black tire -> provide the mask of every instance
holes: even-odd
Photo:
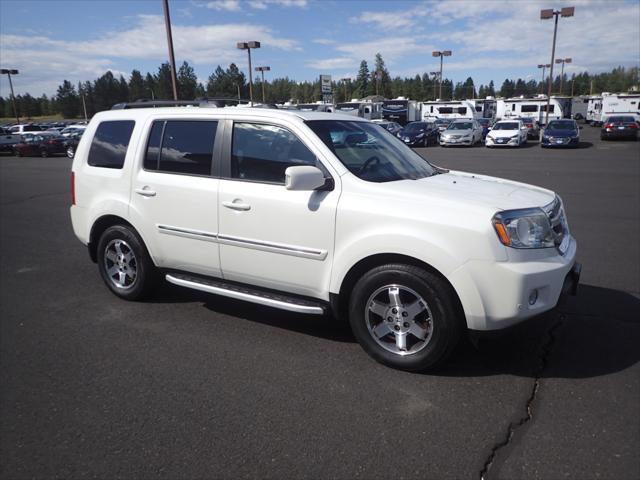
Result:
[[[603,142],[604,141],[606,140],[606,137],[602,134],[601,133],[600,138]]]
[[[387,366],[408,371],[419,371],[433,368],[443,363],[451,353],[458,342],[463,330],[463,319],[456,305],[455,294],[449,284],[437,275],[417,267],[403,264],[388,264],[373,269],[365,274],[355,285],[349,300],[349,320],[353,333],[362,347],[373,359]],[[402,354],[389,351],[377,341],[367,325],[371,318],[382,319],[374,328],[387,321],[392,317],[373,316],[369,311],[367,304],[375,293],[380,289],[384,297],[385,287],[391,285],[400,287],[406,293],[410,290],[418,294],[427,306],[424,315],[431,318],[431,323],[424,323],[430,332],[427,341],[420,341],[416,336],[407,337],[412,343],[409,349],[416,349],[415,353]],[[397,334],[391,330],[384,338],[389,348],[395,349]],[[402,307],[400,312],[395,312],[399,323],[405,322],[404,307],[412,303],[408,301]],[[400,326],[390,322],[389,327],[397,330]],[[408,339],[405,348],[410,345]]]
[[[14,156],[18,157],[22,157],[22,155],[20,151],[16,149],[14,149],[13,152]]]
[[[42,158],[45,158],[49,156],[49,154],[47,150],[45,149],[41,149],[40,153]]]
[[[74,158],[75,153],[75,149],[73,146],[69,146],[66,150],[66,156],[71,159]]]
[[[144,244],[138,235],[131,227],[124,225],[115,225],[106,229],[100,237],[97,248],[97,261],[100,274],[104,282],[115,295],[126,300],[141,300],[149,296],[158,284],[159,274]],[[111,276],[107,269],[120,268],[116,262],[107,258],[107,248],[116,247],[117,242],[120,242],[120,247],[124,253],[133,252],[133,263],[128,263],[123,266],[126,276],[122,286],[118,286],[116,280]],[[133,268],[136,275],[132,278],[130,274]],[[125,281],[128,275],[130,281]],[[127,265],[130,270],[127,274]]]

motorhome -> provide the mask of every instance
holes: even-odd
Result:
[[[403,126],[410,122],[420,120],[420,108],[418,102],[401,97],[391,100],[386,100],[382,102],[382,115],[384,119],[396,122]]]
[[[589,101],[591,97],[584,95],[573,97],[572,102],[571,113],[571,117],[576,120],[586,120],[587,116]]]
[[[459,101],[440,101],[422,102],[422,117],[423,121],[434,121],[439,118],[442,119],[465,119],[482,118],[480,113],[476,111],[475,106],[471,101],[465,100],[461,100]]]
[[[552,96],[551,98],[556,100],[560,103],[562,110],[563,114],[563,118],[572,118],[573,113],[572,109],[573,103],[573,97],[569,96]]]
[[[355,116],[371,120],[382,118],[382,103],[380,102],[361,101],[354,99],[349,102],[343,102],[337,104],[334,111],[337,113],[341,113]]]
[[[621,93],[617,94],[603,93],[602,96],[602,104],[601,117],[598,121],[598,123],[602,123],[606,121],[607,118],[613,115],[629,115],[634,116],[636,122],[640,122],[640,93]]]
[[[297,104],[297,109],[301,111],[306,111],[327,112],[333,112],[334,108],[333,104],[329,103],[325,103],[320,101],[313,103],[301,104]]]
[[[590,96],[588,100],[587,107],[586,122],[590,124],[596,125],[600,122],[601,118],[602,106],[602,96]]]
[[[529,118],[537,120],[539,124],[544,124],[546,120],[546,109],[548,98],[543,95],[533,98],[526,98],[522,97],[503,99],[498,99],[496,107],[496,119],[508,119],[516,117],[523,118]],[[550,106],[548,120],[558,120],[564,118],[564,113],[560,102],[553,97],[549,99]]]
[[[468,100],[473,106],[476,113],[476,118],[487,118],[492,120],[495,119],[496,113],[496,101],[494,97],[487,97],[484,99],[472,99]]]

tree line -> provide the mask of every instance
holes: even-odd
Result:
[[[114,104],[142,99],[172,99],[171,69],[169,63],[162,63],[156,73],[143,73],[134,69],[127,80],[121,75],[116,77],[110,70],[95,80],[80,82],[76,85],[65,79],[54,96],[33,97],[29,93],[15,96],[19,115],[24,118],[59,114],[66,118],[84,117],[86,111],[87,118],[99,111],[110,109]],[[333,101],[338,102],[375,95],[393,98],[400,96],[420,101],[434,100],[440,96],[440,84],[436,76],[425,73],[416,75],[412,78],[391,77],[382,57],[378,52],[370,69],[366,60],[362,59],[356,79],[335,79],[332,83]],[[199,82],[192,66],[184,61],[177,71],[177,87],[179,99],[189,100],[201,97],[218,97],[249,98],[249,89],[247,79],[234,62],[224,69],[219,65],[209,76],[205,84]],[[606,73],[592,74],[586,72],[553,77],[552,93],[565,95],[584,95],[606,91],[613,92],[624,92],[638,87],[638,67],[629,68],[617,67]],[[469,76],[465,81],[453,83],[451,79],[445,78],[442,83],[442,99],[484,98],[488,96],[510,97],[523,95],[530,96],[547,92],[547,83],[531,79],[505,79],[498,90],[492,80],[486,85],[476,85]],[[266,103],[306,103],[322,100],[320,80],[298,82],[285,77],[265,81]],[[0,114],[5,117],[14,117],[11,99],[0,97]],[[255,101],[262,101],[262,89],[261,80],[259,76],[254,81],[253,95]]]

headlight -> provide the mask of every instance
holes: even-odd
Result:
[[[549,219],[542,209],[537,208],[503,211],[494,215],[492,222],[500,241],[506,246],[523,249],[532,248],[543,248],[554,247],[554,239]]]
[[[416,135],[416,138],[420,138],[424,137],[425,133],[424,135],[424,131],[423,133],[420,133]]]
[[[515,135],[513,136],[509,139],[514,140],[519,138],[519,135]]]

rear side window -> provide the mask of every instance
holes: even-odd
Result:
[[[214,144],[217,127],[217,121],[181,121],[157,121],[153,123],[148,142],[144,162],[144,168],[161,172],[211,176],[212,168]]]
[[[319,166],[317,159],[313,153],[291,132],[281,127],[271,125],[244,123],[234,123],[231,165],[231,177],[237,179],[260,182],[284,184],[286,169],[291,166],[306,165]]]
[[[24,125],[23,131],[27,132],[30,131],[39,131],[43,130],[38,126],[34,125],[26,125],[25,127]]]
[[[88,165],[97,167],[119,169],[123,167],[127,150],[135,122],[127,120],[128,121],[105,121],[100,123],[97,128],[91,144],[88,159]]]

